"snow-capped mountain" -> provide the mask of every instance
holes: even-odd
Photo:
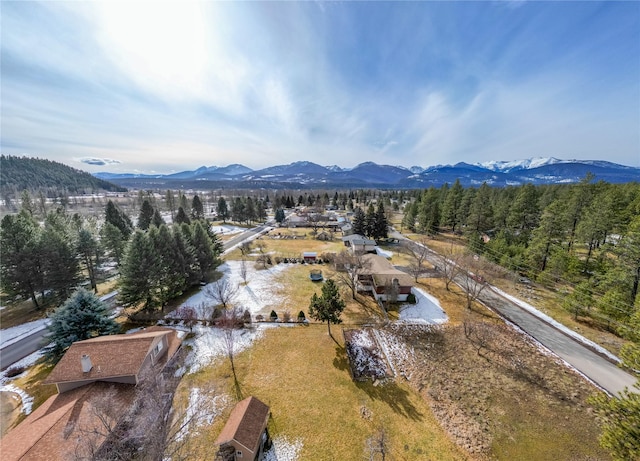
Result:
[[[511,161],[495,161],[472,164],[461,162],[454,165],[439,165],[426,168],[415,166],[410,168],[365,162],[351,168],[342,168],[336,165],[324,166],[309,161],[300,161],[285,165],[278,165],[254,171],[243,165],[235,164],[224,167],[212,166],[166,175],[153,175],[98,173],[94,175],[128,187],[142,187],[162,184],[182,188],[225,187],[232,181],[234,187],[266,187],[271,188],[288,187],[384,187],[413,188],[438,187],[446,183],[451,184],[458,180],[465,186],[478,186],[484,182],[496,187],[529,183],[539,184],[579,182],[588,173],[592,173],[596,179],[614,183],[640,181],[640,169],[597,160],[563,160],[550,157]]]

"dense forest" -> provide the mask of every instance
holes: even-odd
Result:
[[[99,281],[117,270],[119,274],[120,301],[125,305],[135,305],[142,303],[148,308],[160,306],[207,278],[212,270],[220,264],[219,256],[223,246],[202,217],[202,205],[198,196],[194,196],[186,221],[170,225],[166,224],[150,195],[142,201],[136,223],[112,201],[107,201],[103,217],[83,216],[78,213],[70,213],[62,206],[41,215],[36,212],[29,195],[25,190],[22,195],[22,205],[19,213],[4,216],[0,223],[0,273],[3,292],[13,298],[31,299],[36,307],[60,303],[69,297],[78,285],[86,285],[96,290]],[[186,213],[179,206],[179,212]]]
[[[469,248],[508,269],[557,289],[564,298],[563,304],[577,319],[587,317],[624,336],[633,336],[633,327],[640,319],[640,183],[614,184],[593,181],[588,175],[579,184],[536,186],[529,184],[517,187],[492,188],[484,184],[477,188],[464,188],[457,182],[450,187],[434,188],[415,192],[410,203],[406,205],[402,224],[405,229],[430,235],[447,232],[464,236]]]
[[[43,159],[2,155],[0,159],[0,192],[3,198],[17,198],[22,190],[43,191],[45,196],[56,197],[63,193],[89,193],[97,191],[126,191],[125,188],[94,177],[87,172],[75,169],[61,163]]]

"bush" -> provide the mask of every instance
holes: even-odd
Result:
[[[274,311],[276,310],[272,310],[270,314],[270,318],[273,322],[277,321],[278,317],[276,312]]]
[[[264,321],[264,316],[260,314],[259,313],[256,317],[256,321],[260,322]]]
[[[288,323],[291,321],[291,313],[288,311],[284,311],[283,316],[283,322]]]
[[[306,317],[303,311],[301,310],[298,315],[297,318],[298,322],[303,322],[306,318]]]
[[[244,311],[243,316],[243,322],[246,324],[251,324],[252,320],[250,311],[248,309]]]
[[[416,304],[417,302],[416,296],[412,293],[409,293],[407,297],[407,302],[411,304]]]
[[[274,259],[276,264],[280,264],[282,262],[282,258],[281,258],[277,256]]]
[[[23,366],[15,366],[8,368],[5,373],[6,378],[12,378],[17,376],[24,372],[26,368]]]

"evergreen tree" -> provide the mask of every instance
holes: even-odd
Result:
[[[468,230],[475,233],[483,233],[490,229],[492,225],[491,189],[485,182],[478,190],[471,204],[467,221]]]
[[[285,218],[285,214],[283,209],[282,208],[278,208],[275,213],[275,221],[280,224],[281,224],[284,222]]]
[[[89,230],[83,228],[78,231],[78,238],[77,249],[89,277],[91,288],[97,293],[97,279],[96,272],[98,249],[98,242]]]
[[[199,265],[195,255],[195,250],[189,240],[187,239],[179,226],[173,226],[172,233],[176,250],[181,256],[178,262],[181,266],[178,273],[184,274],[187,285],[192,285],[196,283],[200,280]]]
[[[153,307],[155,302],[154,297],[153,285],[154,275],[157,269],[157,255],[147,235],[140,230],[135,232],[127,248],[120,271],[121,275],[119,282],[119,297],[124,306],[132,306],[144,302],[146,308]]]
[[[455,182],[448,192],[442,208],[442,219],[444,225],[451,227],[453,233],[456,231],[456,227],[460,225],[462,221],[461,210],[462,201],[464,193],[464,190],[458,178]]]
[[[196,259],[199,265],[201,280],[206,280],[208,272],[216,267],[219,263],[211,244],[211,240],[199,221],[195,221],[192,225],[192,232],[193,236],[192,243],[195,250]]]
[[[414,233],[416,229],[416,222],[418,214],[418,206],[419,202],[414,202],[412,203],[408,203],[405,207],[405,213],[402,221],[402,225]]]
[[[375,232],[376,219],[376,215],[373,203],[369,203],[365,217],[365,235],[372,238]]]
[[[124,240],[128,240],[128,239],[133,231],[133,225],[128,215],[121,210],[110,200],[107,203],[105,211],[105,222],[109,223],[113,225],[118,228],[123,236]]]
[[[544,210],[540,219],[539,226],[533,230],[527,253],[527,257],[531,266],[535,269],[541,272],[545,270],[550,256],[554,247],[561,244],[564,233],[563,221],[564,211],[564,206],[562,200],[557,200]]]
[[[157,299],[162,307],[171,299],[181,294],[185,288],[187,275],[183,272],[184,266],[183,255],[179,252],[174,239],[166,225],[163,225],[158,228],[152,228],[149,232],[149,239],[157,256],[157,264],[156,269],[152,275],[152,281]]]
[[[240,197],[236,197],[232,204],[231,215],[233,221],[238,222],[244,222],[246,218],[245,205],[243,201]]]
[[[383,239],[388,237],[388,222],[385,213],[383,202],[379,201],[375,216],[373,236],[374,239]]]
[[[76,249],[76,239],[71,235],[69,223],[66,215],[63,211],[50,212],[45,221],[45,228],[41,235],[42,266],[44,271],[44,285],[47,289],[51,290],[56,298],[61,300],[69,297],[73,289],[80,281],[79,272],[79,267]]]
[[[158,209],[155,209],[153,214],[152,221],[152,225],[158,228],[161,226],[166,224],[160,213]]]
[[[27,191],[26,189],[22,191],[21,198],[21,211],[23,211],[27,212],[30,216],[34,216],[35,212],[35,207],[28,190]]]
[[[183,207],[179,207],[176,215],[175,222],[178,224],[184,224],[182,223],[190,224],[191,222],[185,211]]]
[[[537,226],[540,215],[540,211],[538,207],[538,196],[537,189],[530,182],[520,188],[514,200],[510,205],[510,211],[507,220],[507,225],[517,231],[523,232],[527,235]]]
[[[51,344],[46,350],[46,355],[48,359],[55,362],[60,359],[69,346],[75,342],[103,335],[115,334],[120,331],[120,325],[111,319],[109,310],[105,304],[101,302],[97,296],[90,292],[81,288],[76,291],[63,305],[54,311],[50,318],[51,324],[47,327],[51,333],[49,337]]]
[[[223,220],[223,222],[227,222],[226,221],[229,217],[229,210],[227,204],[227,203],[224,197],[220,197],[218,201],[217,207],[216,211],[217,211],[218,218]]]
[[[126,245],[124,237],[118,228],[107,221],[101,229],[101,241],[106,250],[110,252],[111,256],[117,265],[120,266]]]
[[[147,230],[152,223],[154,215],[154,211],[153,207],[148,199],[144,199],[142,203],[139,215],[137,224],[138,228],[143,230]]]
[[[176,202],[173,193],[173,191],[169,189],[167,189],[165,198],[165,202],[167,210],[171,212],[172,223],[175,218],[176,204]]]
[[[41,229],[30,214],[21,211],[18,215],[4,215],[0,225],[0,280],[3,291],[12,296],[20,295],[31,299],[36,308],[40,307],[35,293],[44,290],[43,281],[41,241],[40,239]]]
[[[353,234],[366,235],[366,219],[365,215],[363,211],[360,207],[356,207],[354,212],[352,227]]]
[[[202,202],[198,195],[197,194],[193,196],[192,202],[191,215],[193,219],[199,220],[200,219],[204,219],[204,207]]]
[[[342,300],[337,286],[333,280],[329,278],[322,287],[322,294],[319,298],[315,292],[311,299],[309,307],[309,313],[311,317],[319,321],[327,323],[329,335],[331,335],[330,324],[338,324],[342,322],[340,316],[346,305],[344,301]]]

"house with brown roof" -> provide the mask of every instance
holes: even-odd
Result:
[[[143,371],[150,367],[166,363],[168,359],[172,357],[180,345],[180,341],[175,330],[158,326],[148,328],[132,334],[111,335],[101,336],[86,340],[73,343],[46,379],[43,384],[56,384],[59,394],[96,381],[130,384],[138,384]]]
[[[131,334],[103,336],[73,343],[43,384],[55,384],[59,393],[48,399],[16,427],[9,431],[0,441],[0,454],[3,461],[60,460],[74,459],[79,456],[83,459],[90,459],[111,435],[111,431],[134,404],[136,397],[136,386],[144,376],[155,376],[162,371],[175,355],[181,343],[176,331],[162,327],[153,327]]]
[[[387,301],[392,295],[396,301],[402,302],[406,301],[414,284],[414,279],[409,275],[395,268],[391,262],[384,257],[376,254],[364,254],[362,257],[362,267],[361,271],[358,275],[358,281],[361,291],[370,291],[376,300]]]
[[[261,460],[265,450],[270,442],[267,427],[269,415],[269,407],[258,399],[252,396],[241,401],[234,407],[228,420],[216,441],[219,446],[217,459],[227,461],[236,461],[240,460],[257,461]]]

